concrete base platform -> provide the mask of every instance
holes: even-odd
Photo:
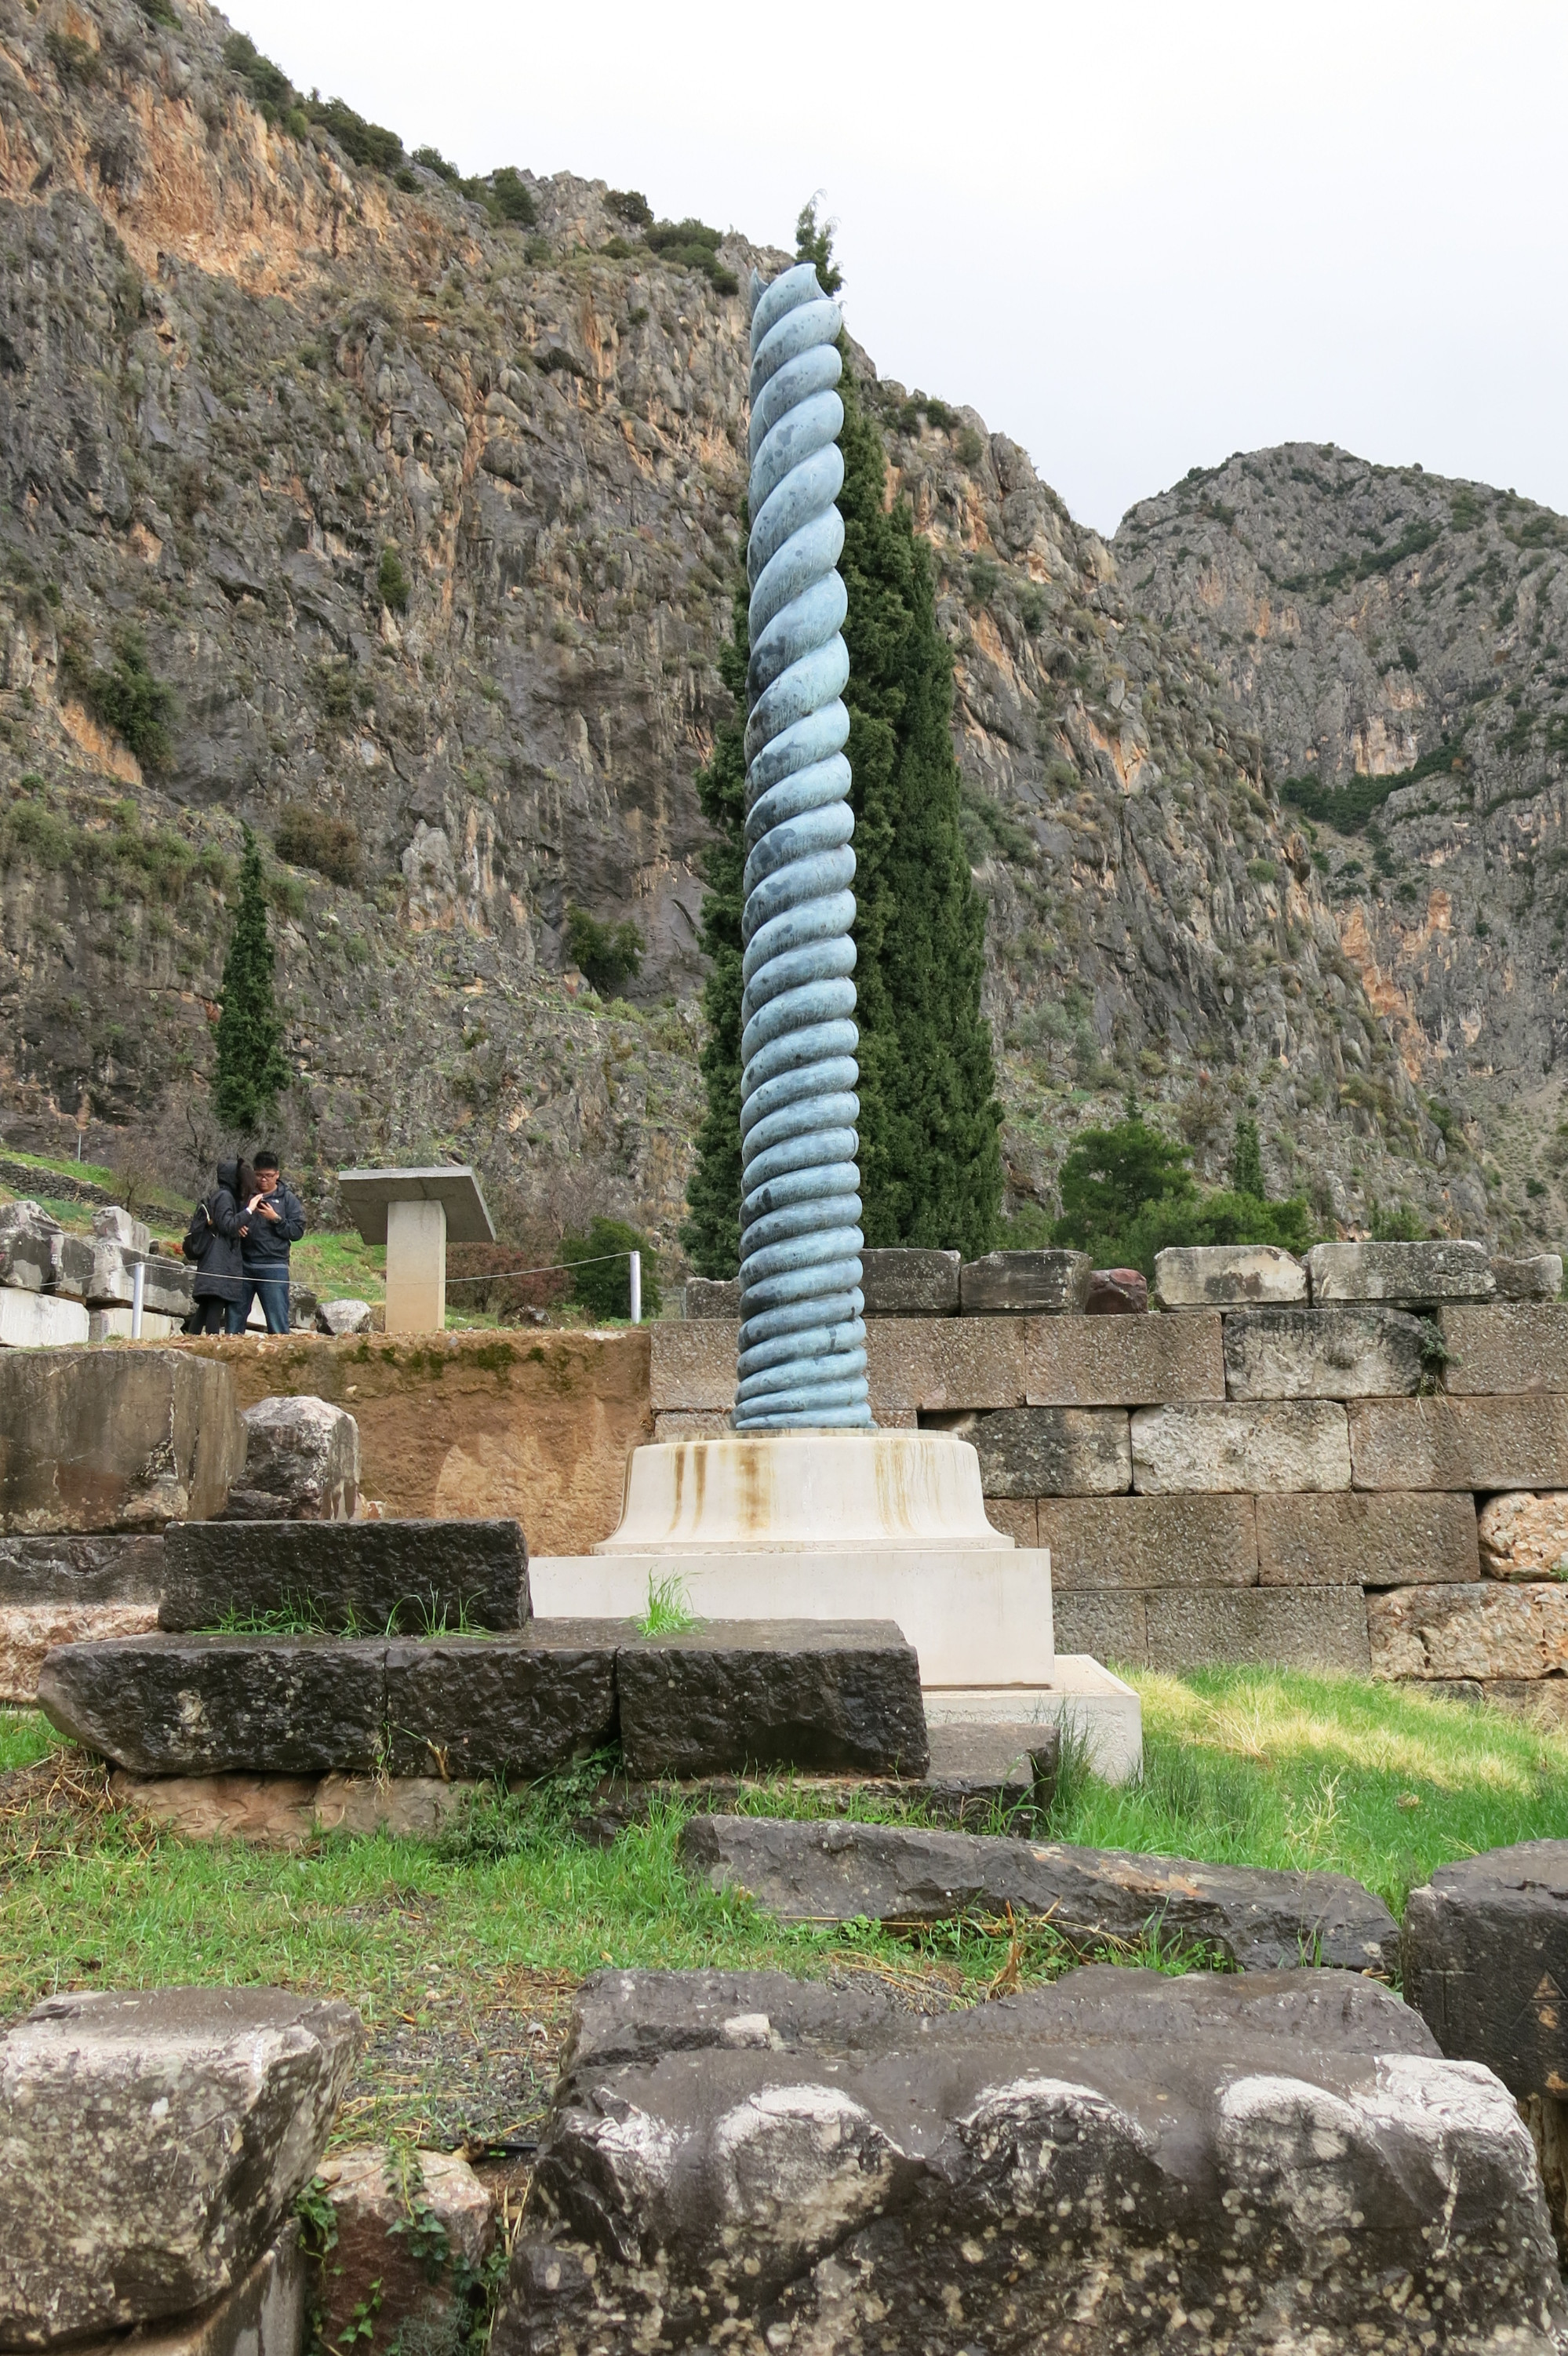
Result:
[[[1007,1724],[1015,1729],[1047,1722],[1083,1740],[1093,1772],[1114,1784],[1128,1782],[1137,1774],[1142,1764],[1141,1705],[1136,1691],[1088,1655],[1056,1655],[1046,1677],[1026,1684],[976,1687],[923,1683],[923,1697],[934,1752],[938,1727]]]
[[[923,1686],[989,1687],[1004,1666],[1026,1687],[1049,1686],[1054,1667],[1049,1550],[1010,1547],[1005,1541],[995,1548],[924,1550],[916,1547],[671,1552],[618,1550],[575,1557],[535,1557],[529,1563],[529,1584],[536,1617],[636,1619],[646,1613],[651,1592],[675,1580],[686,1608],[701,1619],[894,1620],[919,1655]],[[993,1719],[1010,1719],[1019,1714],[1003,1708],[978,1713]]]

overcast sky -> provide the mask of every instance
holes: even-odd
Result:
[[[979,412],[1023,444],[1080,518],[1109,532],[1129,503],[1235,451],[1298,437],[1511,487],[1568,511],[1568,17],[1561,0],[1309,0],[1065,5],[1051,0],[818,9],[687,0],[543,6],[493,0],[231,0],[227,13],[292,75],[477,172],[507,162],[642,188],[661,217],[696,216],[786,245],[800,202],[819,187],[837,219],[849,323],[883,373]]]

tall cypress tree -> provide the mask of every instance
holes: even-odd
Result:
[[[902,502],[885,512],[886,453],[847,365],[843,380],[846,541],[841,565],[848,593],[849,744],[855,829],[862,1221],[868,1245],[955,1248],[970,1258],[990,1248],[1002,1190],[994,1062],[981,1004],[985,913],[970,873],[960,825],[960,778],[952,742],[952,659],[936,624],[931,560]],[[717,838],[706,852],[702,944],[710,964],[703,1001],[709,1033],[700,1059],[709,1105],[699,1135],[682,1239],[701,1275],[732,1277],[739,1258],[741,912],[745,789],[743,744],[748,596],[743,577],[735,595],[733,641],[720,651],[720,671],[737,701],[736,716],[718,732],[713,758],[698,780],[701,805]],[[796,231],[802,257],[831,268],[830,241],[808,207]]]
[[[981,1010],[985,916],[963,842],[959,773],[952,739],[952,657],[937,626],[931,560],[905,502],[885,508],[886,458],[880,436],[848,367],[843,380],[845,484],[838,502],[847,530],[841,566],[848,588],[848,703],[855,832],[863,1222],[868,1245],[958,1248],[969,1258],[990,1248],[1002,1192],[996,1077],[989,1032]]]
[[[212,1094],[213,1109],[225,1129],[253,1130],[267,1118],[292,1076],[282,1051],[283,1026],[273,996],[274,955],[268,930],[264,882],[259,844],[248,827],[245,830],[235,923],[220,983],[221,1010],[217,1029],[217,1067]]]
[[[699,1058],[708,1106],[697,1137],[697,1160],[688,1185],[688,1217],[679,1233],[699,1275],[730,1279],[738,1272],[741,1183],[741,1034],[745,794],[744,728],[746,677],[749,661],[749,589],[743,572],[733,596],[733,637],[719,653],[719,672],[735,701],[734,715],[717,731],[713,756],[697,780],[700,807],[715,835],[702,856],[707,886],[699,940],[709,964],[702,999],[709,1033]]]

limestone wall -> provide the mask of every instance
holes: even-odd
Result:
[[[1439,1689],[1568,1711],[1568,1308],[1552,1300],[1501,1300],[1490,1264],[1456,1273],[1414,1258],[1389,1271],[1388,1252],[1435,1255],[1475,1247],[1340,1247],[1321,1272],[1287,1264],[1292,1298],[1257,1299],[1130,1315],[1015,1314],[880,1317],[869,1323],[872,1407],[880,1424],[936,1424],[962,1431],[977,1446],[991,1520],[1024,1544],[1051,1547],[1057,1647],[1146,1668],[1256,1661],[1422,1680]],[[657,1437],[724,1429],[739,1329],[729,1318],[709,1316],[652,1329],[651,1401]],[[1228,1280],[1214,1268],[1169,1271],[1169,1295],[1213,1301]],[[1490,1301],[1419,1300],[1416,1288],[1445,1282],[1494,1292]],[[1381,1254],[1382,1297],[1365,1298],[1367,1254]]]

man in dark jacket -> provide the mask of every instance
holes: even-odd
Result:
[[[294,1193],[283,1182],[276,1154],[264,1151],[254,1158],[256,1191],[241,1207],[240,1217],[242,1270],[240,1330],[244,1331],[253,1299],[261,1301],[269,1333],[288,1333],[290,1246],[303,1237],[305,1226],[303,1206]]]
[[[196,1264],[193,1292],[196,1306],[186,1331],[213,1334],[225,1331],[235,1334],[242,1330],[240,1309],[242,1288],[241,1247],[240,1237],[240,1163],[227,1161],[217,1165],[217,1188],[197,1206],[183,1247],[186,1258]]]

